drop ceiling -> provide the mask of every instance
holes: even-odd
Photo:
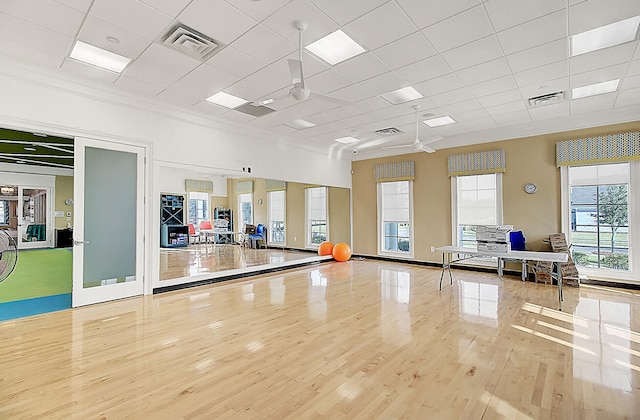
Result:
[[[327,153],[357,151],[360,158],[397,154],[406,149],[383,147],[411,143],[415,138],[415,105],[419,105],[421,119],[450,115],[457,124],[433,128],[420,124],[420,139],[443,138],[428,145],[435,149],[634,120],[640,115],[640,51],[638,40],[570,58],[569,36],[640,14],[639,0],[600,0],[453,0],[259,0],[3,0],[0,4],[0,60],[129,95],[133,94],[218,119],[251,126],[299,146]],[[297,58],[298,33],[292,22],[303,18],[309,26],[303,34],[304,46],[340,28],[367,51],[333,67],[306,51],[303,58],[306,83],[313,90],[351,103],[344,105],[312,96],[308,101],[283,100],[267,105],[277,111],[255,116],[206,102],[205,98],[221,91],[253,101],[286,95],[291,88],[287,58]],[[120,75],[73,61],[67,57],[76,39],[133,59]],[[164,36],[179,24],[192,28],[217,46],[203,61],[164,45]],[[571,101],[571,88],[620,78],[616,92]],[[383,94],[410,85],[425,97],[394,106],[379,96]],[[528,99],[562,91],[564,99],[533,107]],[[333,140],[350,136],[361,141],[345,145]],[[375,131],[397,127],[399,134],[388,136]],[[292,122],[302,119],[317,126],[302,128]]]
[[[42,133],[32,133],[0,128],[0,163],[17,164],[36,166],[48,167],[60,169],[73,169],[74,145],[74,139],[49,135]]]

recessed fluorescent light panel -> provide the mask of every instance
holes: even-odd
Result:
[[[423,95],[421,94],[412,87],[411,86],[403,88],[380,95],[384,99],[394,105],[410,101],[417,99],[423,98]]]
[[[334,65],[364,52],[366,50],[342,31],[342,30],[338,30],[306,46],[305,48],[331,65]]]
[[[307,121],[303,119],[297,119],[289,123],[284,124],[291,128],[298,129],[302,129],[309,128],[317,126],[317,124]]]
[[[69,57],[75,60],[111,71],[119,73],[124,69],[131,60],[131,59],[108,51],[77,40]]]
[[[221,91],[217,93],[206,99],[206,101],[219,105],[232,109],[244,104],[248,102],[247,100],[226,93]]]
[[[630,18],[571,36],[572,56],[576,56],[582,54],[632,41],[637,38],[638,30],[640,23],[640,16]]]
[[[577,99],[591,96],[613,92],[617,89],[620,79],[608,81],[580,87],[572,89],[572,99]]]
[[[345,137],[335,139],[335,141],[340,143],[347,144],[355,143],[360,141],[359,139],[349,136]]]
[[[456,123],[457,122],[450,117],[451,116],[442,116],[444,117],[440,117],[427,120],[426,120],[422,122],[432,128],[447,125]]]

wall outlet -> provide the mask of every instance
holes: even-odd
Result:
[[[435,247],[433,246],[430,247],[431,252],[435,252]]]

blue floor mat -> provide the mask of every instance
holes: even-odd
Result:
[[[0,321],[24,317],[51,312],[67,309],[71,308],[71,293],[63,294],[34,298],[3,303],[0,303]]]

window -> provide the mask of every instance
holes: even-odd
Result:
[[[188,223],[190,223],[197,227],[201,224],[199,223],[203,221],[209,220],[209,194],[205,192],[188,192],[188,198],[189,210]]]
[[[253,193],[244,193],[242,194],[238,194],[238,205],[239,213],[240,231],[244,232],[246,224],[253,224]]]
[[[278,191],[272,191],[268,192],[269,218],[269,227],[270,237],[269,242],[273,243],[284,244],[285,242],[285,190],[280,190]]]
[[[594,277],[602,276],[615,279],[637,279],[633,262],[634,255],[631,245],[638,229],[632,221],[639,220],[638,211],[639,196],[634,180],[639,179],[632,175],[638,172],[638,162],[566,167],[562,167],[563,187],[563,230],[571,247],[572,257],[581,274]]]
[[[476,225],[502,225],[502,196],[501,173],[488,174],[461,176],[452,177],[452,213],[453,223],[452,242],[458,246],[473,248],[477,246],[475,231]]]
[[[9,201],[7,200],[0,200],[0,225],[9,225]]]
[[[317,246],[321,243],[328,240],[327,217],[327,195],[325,187],[315,187],[305,189],[306,212],[307,220],[307,246]]]
[[[412,237],[412,181],[398,181],[394,182],[378,182],[379,224],[380,239],[379,246],[379,253],[409,256],[413,256]]]

